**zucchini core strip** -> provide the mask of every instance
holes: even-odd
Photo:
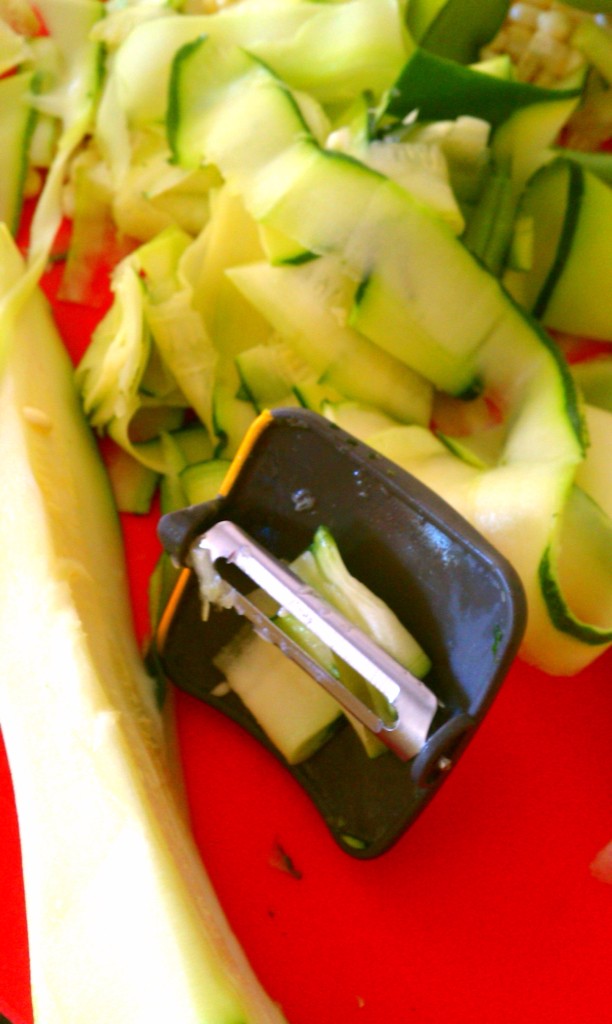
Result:
[[[189,561],[198,578],[205,617],[209,602],[232,608],[249,619],[260,636],[274,643],[331,694],[345,710],[354,716],[403,760],[413,758],[423,747],[439,704],[435,695],[416,677],[399,664],[262,547],[254,539],[232,522],[221,520],[192,544]],[[377,714],[324,669],[270,620],[257,606],[219,574],[217,562],[224,562],[237,567],[290,614],[294,616],[372,685],[382,696],[388,707],[388,714]]]

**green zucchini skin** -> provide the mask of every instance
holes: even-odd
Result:
[[[517,110],[534,104],[556,101],[563,98],[578,97],[581,89],[553,90],[513,80],[506,80],[482,73],[453,59],[437,55],[419,47],[411,55],[389,93],[389,99],[381,119],[387,131],[412,111],[418,111],[418,120],[429,121],[453,119],[465,115],[482,118],[494,129],[505,121]],[[391,125],[387,127],[386,118],[391,118]]]
[[[580,209],[584,196],[584,181],[580,168],[570,162],[566,163],[567,171],[566,213],[564,218],[555,258],[536,298],[533,307],[533,313],[536,318],[542,319],[548,306],[572,246],[574,234],[580,213]]]

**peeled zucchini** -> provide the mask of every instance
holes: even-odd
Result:
[[[0,721],[13,778],[22,850],[34,1013],[36,1024],[165,1024],[168,1020],[189,1024],[280,1023],[284,1018],[260,988],[222,914],[185,821],[167,751],[164,722],[133,639],[118,525],[105,476],[77,403],[70,363],[40,295],[24,288],[23,266],[5,228],[0,230],[0,491],[0,529],[5,540],[0,590],[0,648],[4,666],[0,681]]]

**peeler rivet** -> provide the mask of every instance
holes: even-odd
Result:
[[[316,506],[316,500],[313,494],[305,488],[302,488],[295,491],[291,496],[292,503],[296,512],[311,511]]]
[[[444,756],[439,758],[437,763],[437,767],[440,772],[448,772],[452,766],[452,761],[448,758]]]

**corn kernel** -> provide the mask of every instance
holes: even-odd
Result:
[[[536,54],[546,59],[548,66],[565,57],[567,47],[555,38],[538,29],[531,37],[530,49]]]
[[[595,18],[591,13],[573,8],[558,0],[519,0],[511,5],[506,18],[497,35],[487,46],[482,57],[506,53],[513,60],[518,80],[544,86],[556,86],[558,82],[585,65],[585,57],[570,44],[574,31],[585,20]]]
[[[560,11],[549,10],[551,11],[541,12],[537,18],[537,29],[560,41],[566,41],[571,34],[573,26],[570,18]]]
[[[506,43],[505,52],[509,54],[512,59],[517,60],[529,46],[533,34],[528,27],[518,24],[513,23],[508,28],[506,35]]]
[[[521,81],[533,83],[537,81],[542,67],[542,61],[540,57],[529,49],[523,55],[517,65],[517,76]]]

